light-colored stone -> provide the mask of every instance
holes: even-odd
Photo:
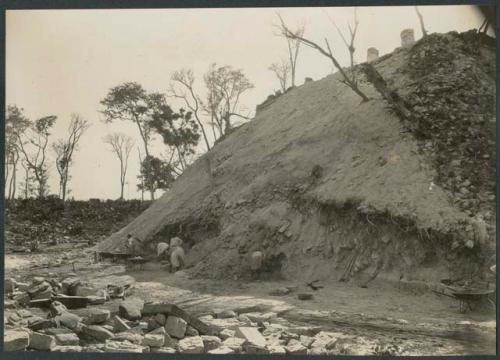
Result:
[[[253,322],[257,322],[255,323],[269,321],[277,317],[277,314],[273,312],[264,313],[256,312],[252,312],[248,313],[243,314]]]
[[[286,355],[286,351],[284,347],[279,345],[272,344],[267,346],[267,349],[269,353],[270,354]]]
[[[208,352],[211,350],[221,347],[222,341],[219,337],[215,336],[203,335],[201,336],[205,349],[205,351]]]
[[[63,326],[68,328],[72,330],[78,330],[81,326],[81,321],[82,319],[78,316],[72,313],[66,312],[65,312],[60,315],[56,316],[54,319]]]
[[[228,347],[235,351],[236,352],[240,352],[242,349],[242,347],[246,340],[241,338],[235,337],[229,337],[223,341],[223,346]]]
[[[168,316],[167,321],[165,327],[166,332],[171,336],[175,338],[182,339],[185,335],[185,334],[187,327],[187,322],[184,320],[175,316]]]
[[[266,347],[266,341],[262,335],[258,330],[257,328],[251,327],[240,327],[235,331],[235,336],[246,340],[246,343],[257,346],[257,347],[264,348]]]
[[[204,344],[202,338],[199,336],[191,336],[193,337],[188,337],[183,339],[179,341],[178,345],[180,354],[181,353],[203,353],[204,351]]]
[[[149,333],[144,336],[142,344],[144,346],[158,347],[162,347],[164,344],[164,335],[160,334],[153,334]]]
[[[105,344],[104,351],[110,353],[114,352],[121,353],[141,353],[144,351],[144,347],[136,344],[134,344],[127,342],[122,342],[111,340],[107,340]]]
[[[114,334],[108,330],[101,326],[97,325],[91,325],[87,326],[83,326],[82,330],[84,334],[89,336],[99,341],[105,341],[114,337]]]
[[[233,330],[227,329],[223,329],[225,330],[220,331],[219,335],[222,340],[224,340],[228,338],[234,337],[235,335],[235,331]]]
[[[128,331],[124,332],[121,332],[115,335],[113,339],[113,340],[120,341],[127,341],[134,344],[142,344],[143,340],[143,335],[133,331]]]
[[[304,335],[300,335],[299,341],[304,345],[304,346],[309,348],[311,346],[315,339],[312,337]]]
[[[216,317],[220,319],[231,318],[237,317],[237,314],[232,310],[224,310],[216,313]]]
[[[105,309],[94,308],[90,310],[89,316],[90,324],[101,324],[107,321],[110,317],[110,311]]]
[[[307,354],[307,347],[306,347],[299,341],[295,339],[291,339],[288,343],[286,347],[286,352],[293,355],[298,355]]]
[[[177,339],[173,339],[168,333],[165,333],[164,336],[164,347],[177,349],[178,347],[178,341]]]
[[[72,333],[59,333],[61,334],[56,334],[54,335],[57,345],[64,346],[79,345],[80,341],[79,337],[76,334]]]
[[[226,319],[212,318],[214,319],[207,320],[203,320],[203,322],[215,329],[217,331],[222,331],[225,329],[234,330],[234,331],[239,327],[246,324],[241,322],[236,318],[224,318]]]
[[[171,354],[176,353],[176,350],[174,348],[166,347],[162,347],[160,348],[152,348],[151,347],[150,352],[155,353],[167,353]]]
[[[55,346],[52,350],[52,352],[82,352],[83,348],[80,346]]]
[[[34,332],[31,334],[29,348],[41,351],[52,351],[50,350],[56,346],[55,336],[43,334],[37,332]]]
[[[30,334],[29,330],[19,330],[4,330],[4,351],[20,351],[25,350],[29,346],[30,340]]]
[[[211,354],[219,355],[230,354],[234,354],[235,352],[236,351],[226,346],[221,346],[221,347],[209,351],[208,353]]]
[[[166,333],[166,331],[164,327],[160,327],[158,328],[153,330],[148,333],[151,334],[160,334],[164,336]]]
[[[117,332],[121,332],[130,330],[130,326],[122,319],[118,316],[117,315],[113,317],[114,323],[114,331]]]
[[[125,319],[133,321],[141,319],[142,316],[141,311],[144,305],[144,301],[142,299],[134,298],[129,298],[122,302],[119,306],[119,316]]]

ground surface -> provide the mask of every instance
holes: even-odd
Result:
[[[381,281],[372,283],[368,289],[362,289],[350,283],[329,282],[324,284],[324,289],[314,292],[314,299],[310,301],[299,301],[296,296],[297,292],[306,291],[306,286],[290,281],[259,281],[251,282],[190,279],[187,271],[171,275],[163,269],[159,263],[147,263],[143,269],[136,269],[112,263],[92,264],[91,251],[86,249],[64,249],[65,258],[62,265],[57,265],[61,259],[61,246],[52,248],[43,254],[6,255],[6,275],[20,279],[29,278],[35,270],[39,277],[73,272],[73,261],[78,276],[96,286],[135,280],[131,296],[142,298],[146,301],[170,301],[195,314],[199,314],[228,309],[239,311],[251,309],[255,311],[274,311],[284,318],[295,323],[318,326],[326,330],[358,335],[383,344],[398,344],[399,354],[420,355],[495,354],[495,313],[488,309],[462,314],[458,312],[458,304],[455,300],[430,293],[415,294],[412,290],[402,290]],[[298,286],[297,290],[286,296],[270,296],[269,291],[284,286]],[[117,311],[118,302],[110,302],[105,305],[112,311]],[[82,252],[86,252],[86,258],[82,257]]]

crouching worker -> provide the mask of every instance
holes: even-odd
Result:
[[[133,255],[138,255],[142,254],[142,244],[140,240],[128,233],[127,238],[127,250]]]
[[[157,246],[157,256],[158,260],[168,260],[168,256],[169,244],[163,242],[159,242]]]
[[[178,271],[184,268],[185,266],[185,254],[184,250],[182,246],[182,241],[179,237],[175,237],[171,239],[170,248],[171,249],[170,254],[171,271],[174,272]]]

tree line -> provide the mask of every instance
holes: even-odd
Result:
[[[148,191],[153,201],[156,191],[169,189],[173,182],[194,161],[201,138],[206,151],[210,150],[214,143],[233,131],[234,118],[250,119],[249,113],[243,113],[240,97],[254,86],[241,70],[228,66],[219,66],[213,63],[203,77],[205,87],[203,98],[196,87],[196,80],[192,70],[184,69],[173,72],[167,92],[149,92],[136,82],[126,82],[111,88],[100,102],[100,112],[105,123],[124,121],[132,122],[136,126],[141,145],[138,149],[140,166],[137,186],[144,200],[144,193]],[[91,124],[76,113],[71,115],[66,138],[57,139],[50,144],[51,132],[57,120],[57,116],[52,115],[33,120],[25,116],[23,109],[15,105],[8,105],[6,114],[5,195],[8,199],[14,199],[19,188],[18,197],[28,198],[32,197],[43,198],[49,194],[49,150],[52,149],[55,167],[59,176],[59,196],[63,201],[71,191],[68,185],[71,178],[70,171],[80,140]],[[103,141],[115,155],[120,165],[119,177],[120,199],[123,199],[130,156],[135,145],[134,138],[120,131],[105,135]],[[158,136],[164,141],[163,155],[153,154],[151,142]],[[172,99],[182,100],[182,106],[175,111],[172,107]],[[24,170],[24,180],[18,185],[18,173],[20,165]]]

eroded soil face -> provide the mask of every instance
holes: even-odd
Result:
[[[73,271],[86,286],[98,289],[104,288],[109,284],[130,283],[131,287],[125,299],[140,299],[146,302],[173,302],[192,315],[232,329],[236,326],[256,326],[269,344],[280,346],[286,351],[288,346],[293,350],[293,339],[305,331],[318,342],[307,345],[306,353],[343,354],[453,355],[495,353],[495,312],[486,306],[479,307],[473,312],[460,313],[457,300],[422,291],[417,288],[402,284],[398,287],[379,279],[371,283],[368,288],[361,288],[350,282],[341,284],[337,281],[322,282],[323,289],[313,291],[303,283],[291,281],[263,281],[243,282],[237,279],[232,281],[204,280],[190,278],[189,269],[175,274],[168,273],[159,262],[149,262],[138,268],[131,265],[107,262],[93,263],[93,252],[89,249],[71,249],[59,247],[49,248],[44,253],[6,255],[6,278],[14,278],[19,282],[30,283],[34,276],[62,280]],[[110,310],[111,317],[117,312],[122,299],[112,299],[104,304],[88,306],[84,309],[69,310],[85,319],[95,308]],[[78,335],[80,339],[79,351],[111,351],[103,342],[91,341],[86,337]],[[6,330],[22,326],[12,321],[11,315],[22,308],[5,310]],[[225,322],[220,319],[211,320],[211,316],[230,310],[235,311],[235,318]],[[309,293],[313,295],[313,300],[303,301],[297,299],[298,293]],[[275,296],[269,295],[287,287],[290,291],[287,295]],[[267,316],[265,321],[249,321],[245,313],[250,317]],[[43,316],[45,310],[26,308],[34,314]],[[148,332],[145,328],[140,336],[145,337]],[[157,351],[154,347],[148,351]]]

